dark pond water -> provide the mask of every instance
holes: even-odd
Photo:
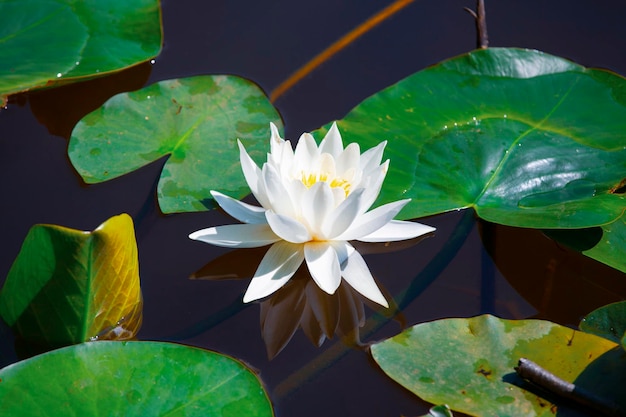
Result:
[[[322,0],[316,2],[228,0],[167,0],[163,1],[165,46],[156,61],[107,78],[18,98],[0,113],[0,170],[4,197],[0,227],[3,233],[0,273],[1,284],[29,228],[36,223],[52,223],[90,231],[109,217],[125,211],[133,216],[136,224],[145,307],[144,324],[139,336],[143,340],[175,340],[225,353],[241,359],[259,371],[279,416],[382,416],[419,415],[429,408],[380,372],[365,350],[345,347],[337,337],[316,348],[300,330],[277,357],[269,361],[260,331],[258,303],[241,309],[239,301],[248,282],[188,280],[189,275],[227,251],[189,240],[187,234],[204,227],[232,221],[218,212],[163,216],[157,211],[154,191],[161,164],[156,164],[111,182],[90,186],[82,184],[66,157],[67,138],[76,120],[114,94],[157,81],[200,74],[236,74],[254,80],[268,93],[308,60],[386,5],[390,1]],[[436,235],[402,251],[369,255],[366,259],[374,275],[390,294],[399,295],[410,289],[403,315],[407,325],[444,317],[466,317],[489,312],[508,318],[540,317],[574,326],[582,315],[603,304],[625,298],[624,276],[557,245],[536,232],[500,227],[491,228],[496,264],[486,253],[471,214],[456,212],[421,220],[438,228]],[[443,59],[469,51],[476,44],[473,20],[462,9],[475,3],[468,0],[422,0],[412,4],[350,46],[279,98],[275,103],[284,120],[288,139],[342,117],[364,98],[414,72]],[[529,47],[571,59],[583,65],[607,68],[626,75],[626,1],[507,0],[487,3],[490,45]],[[383,321],[366,306],[365,315],[380,325],[361,335],[364,342],[392,336],[401,329],[398,321]],[[1,361],[13,361],[10,348],[3,345]]]

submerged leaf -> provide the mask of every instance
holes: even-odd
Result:
[[[262,91],[250,81],[234,76],[198,76],[159,82],[140,90],[114,96],[100,108],[84,117],[76,126],[71,137],[68,152],[73,165],[87,183],[97,183],[121,176],[166,156],[168,157],[158,184],[159,206],[164,213],[207,210],[215,206],[209,191],[214,189],[239,199],[249,193],[240,166],[237,139],[242,141],[251,155],[260,161],[265,155],[270,121],[280,125],[280,116]]]
[[[7,416],[51,417],[80,416],[185,416],[189,417],[228,416],[271,417],[273,413],[269,400],[258,378],[240,362],[224,355],[192,347],[162,342],[99,342],[81,344],[46,353],[12,365],[0,370],[0,415]]]
[[[359,142],[364,149],[387,139],[386,155],[391,162],[379,203],[405,198],[412,198],[401,214],[405,218],[416,218],[473,206],[481,218],[505,225],[539,228],[575,228],[596,226],[611,223],[621,216],[626,205],[626,198],[619,187],[626,171],[626,150],[623,133],[626,129],[626,79],[607,71],[585,68],[560,58],[530,50],[490,48],[472,52],[425,69],[374,95],[360,104],[338,123],[347,140]]]
[[[620,343],[626,332],[626,301],[612,303],[599,308],[590,313],[582,319],[579,326],[582,331],[603,337],[616,343]]]
[[[106,2],[95,0],[76,1],[62,0],[5,0],[0,3],[0,88],[0,105],[7,95],[60,82],[66,82],[119,70],[153,58],[159,53],[162,41],[160,7],[158,0],[110,0]]]
[[[433,407],[430,409],[428,414],[421,417],[453,417],[452,413],[447,405],[440,405]]]
[[[138,256],[132,220],[126,213],[111,218],[92,232],[85,232],[54,225],[35,225],[29,232],[17,257],[10,270],[0,296],[0,315],[26,343],[34,345],[35,350],[48,349],[93,339],[128,339],[133,337],[141,325],[142,303],[139,278]]]
[[[446,403],[453,409],[475,416],[553,416],[555,407],[547,400],[534,394],[514,370],[520,358],[527,358],[565,380],[575,383],[625,407],[626,403],[622,390],[626,380],[626,363],[615,351],[616,344],[600,337],[570,329],[547,321],[535,320],[505,320],[487,315],[466,319],[446,319],[417,325],[394,337],[374,345],[371,349],[374,359],[389,376],[424,400],[437,404]]]

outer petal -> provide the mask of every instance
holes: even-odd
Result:
[[[283,179],[275,167],[269,164],[265,164],[262,173],[262,178],[263,184],[269,204],[266,208],[270,209],[279,214],[293,217],[297,216],[296,208],[291,200],[289,192],[283,183]]]
[[[189,235],[189,238],[218,246],[227,247],[250,248],[264,246],[276,242],[280,239],[272,230],[268,224],[235,224],[208,228],[199,230]]]
[[[277,127],[274,123],[270,122],[270,129],[271,133],[270,140],[270,154],[274,159],[275,162],[279,162],[282,155],[283,145],[285,142],[281,137]]]
[[[389,307],[388,303],[378,287],[366,263],[360,254],[350,245],[346,242],[350,253],[348,257],[341,266],[343,279],[358,292],[367,298],[387,308]]]
[[[328,153],[336,158],[340,155],[343,150],[343,146],[342,139],[341,135],[337,127],[336,122],[334,122],[324,138],[321,142],[319,147],[320,153]]]
[[[267,211],[265,214],[269,225],[274,233],[282,239],[292,243],[303,243],[309,241],[312,237],[307,228],[301,223],[290,217],[274,213],[273,211]]]
[[[264,189],[261,185],[261,170],[255,163],[247,153],[242,143],[238,140],[237,142],[240,150],[240,161],[245,179],[252,193],[262,206],[268,208],[270,207],[268,198],[266,197]]]
[[[308,269],[313,279],[320,288],[329,294],[334,294],[338,287],[341,281],[341,275],[340,266],[337,253],[331,244],[327,242],[307,242],[304,246],[304,254]]]
[[[352,224],[350,228],[336,238],[336,240],[349,240],[360,239],[365,236],[370,235],[390,222],[398,213],[411,199],[405,199],[383,205],[372,210],[358,217]]]
[[[268,296],[279,289],[294,275],[304,258],[303,249],[303,245],[293,244],[288,242],[280,241],[271,246],[261,262],[250,283],[243,298],[243,302],[250,302]]]
[[[425,234],[435,231],[436,229],[433,227],[414,222],[406,221],[393,220],[371,234],[359,238],[356,240],[367,242],[386,242],[412,239]]]
[[[244,223],[262,224],[267,222],[265,216],[265,210],[264,208],[251,205],[232,198],[216,191],[211,191],[211,194],[216,201],[225,212],[236,219]]]

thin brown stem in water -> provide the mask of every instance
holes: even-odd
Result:
[[[360,37],[414,1],[415,0],[397,0],[345,35],[316,56],[295,72],[273,90],[270,94],[270,101],[274,102],[282,95],[318,67],[355,41]]]

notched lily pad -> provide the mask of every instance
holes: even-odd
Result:
[[[76,126],[71,136],[68,153],[73,165],[87,183],[97,183],[118,177],[167,156],[158,185],[158,197],[161,210],[165,213],[208,210],[215,207],[209,190],[218,190],[236,198],[245,196],[249,191],[241,171],[237,138],[242,141],[253,158],[262,161],[267,151],[270,134],[269,122],[282,126],[278,113],[261,90],[250,81],[234,76],[201,76],[163,81],[137,91],[114,96],[99,109],[85,116]]]
[[[626,150],[622,133],[626,130],[626,78],[606,71],[585,68],[563,59],[531,50],[489,48],[472,52],[443,62],[412,75],[365,100],[338,123],[346,140],[359,142],[366,149],[388,139],[386,156],[392,160],[379,203],[405,198],[412,198],[401,214],[402,218],[416,218],[471,207],[484,219],[506,225],[537,228],[578,228],[606,225],[622,216],[626,201],[624,194],[618,192],[626,170]]]

